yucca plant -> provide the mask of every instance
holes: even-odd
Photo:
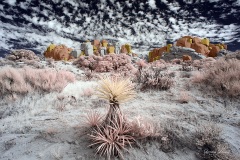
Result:
[[[119,104],[130,100],[134,98],[136,94],[136,93],[134,90],[134,86],[130,80],[131,79],[125,79],[117,77],[105,77],[99,82],[99,86],[97,88],[98,94],[97,92],[98,97],[109,101],[110,105],[108,112],[105,119],[105,125],[108,125],[113,126],[113,123],[118,124],[119,124],[120,118],[122,115]]]
[[[131,144],[135,142],[135,140],[131,135],[131,130],[130,126],[126,123],[124,122],[124,118],[120,116],[120,122],[118,125],[116,122],[112,122],[113,126],[106,125],[104,126],[97,126],[97,128],[95,128],[93,132],[90,136],[90,139],[94,142],[89,146],[95,146],[96,148],[96,153],[101,155],[99,156],[101,156],[105,155],[109,160],[113,156],[117,156],[123,159],[123,151],[128,151],[126,147],[131,145]]]
[[[132,131],[131,126],[127,123],[125,118],[120,109],[120,103],[126,102],[134,97],[136,93],[133,89],[134,87],[130,80],[117,77],[106,77],[101,79],[97,88],[97,95],[101,98],[109,101],[110,104],[108,112],[105,118],[100,125],[97,125],[89,136],[92,141],[90,145],[96,147],[96,153],[101,155],[105,155],[109,160],[113,156],[118,156],[123,159],[123,150],[127,151],[126,147],[132,144],[135,140],[131,133]],[[99,119],[94,116],[90,116],[91,119]]]

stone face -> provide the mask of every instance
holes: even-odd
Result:
[[[167,47],[165,46],[166,47],[158,48],[153,49],[153,51],[151,51],[149,58],[149,62],[154,62],[152,61],[159,60],[160,59],[164,51],[165,53],[167,51]]]
[[[103,56],[107,54],[107,50],[106,47],[101,47],[100,50],[100,55]]]
[[[67,47],[68,46],[63,45],[59,45],[55,47],[51,53],[51,57],[48,58],[53,58],[55,60],[69,60],[70,58],[70,54],[72,51],[72,49]]]
[[[192,37],[193,41],[193,43],[201,43],[201,39],[197,37]]]
[[[114,45],[115,49],[115,53],[118,54],[120,54],[120,48],[121,46],[119,42],[116,42]]]
[[[208,47],[200,43],[192,43],[191,45],[191,49],[192,48],[197,52],[202,54],[203,55],[207,56],[210,51],[209,51]]]
[[[126,49],[125,45],[122,45],[121,48],[120,53],[128,53],[127,49]]]
[[[93,40],[92,43],[93,46],[100,47],[100,41],[98,40]]]
[[[188,40],[188,38],[179,38],[181,39],[177,40],[176,46],[186,47],[190,48],[191,46],[191,44]]]
[[[182,59],[184,60],[182,61],[192,61],[192,57],[188,55],[183,55]]]
[[[114,46],[109,46],[107,49],[108,54],[114,54],[115,53],[115,49]]]
[[[80,49],[84,51],[86,46],[86,43],[81,43],[81,45]]]
[[[51,52],[46,52],[44,53],[45,57],[49,58],[53,58],[55,60],[70,60],[68,59],[72,58],[70,54],[72,51],[72,49],[67,47],[64,45],[60,45],[56,46]]]
[[[88,56],[94,55],[93,51],[93,47],[90,42],[86,42],[85,50],[83,51],[85,51],[85,55]]]
[[[203,56],[203,55],[196,52],[195,51],[194,49],[183,47],[176,46],[172,46],[169,53],[163,53],[162,57],[160,58],[166,61],[170,61],[174,59],[182,59],[183,55],[189,55],[192,59],[193,60],[205,58],[205,56]]]
[[[69,54],[75,58],[78,58],[80,56],[81,52],[81,50],[74,50]]]
[[[210,57],[217,57],[218,53],[220,50],[220,48],[219,47],[214,45],[210,45],[211,49],[208,55]]]

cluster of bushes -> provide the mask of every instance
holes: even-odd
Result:
[[[141,90],[151,89],[162,90],[167,90],[171,88],[173,86],[174,82],[172,73],[166,71],[167,67],[168,64],[166,62],[159,60],[147,65],[144,61],[141,60],[135,64],[139,65],[138,66],[138,71],[135,75],[135,77],[134,81],[136,81],[139,85]]]
[[[26,61],[27,60],[31,60],[40,61],[40,59],[33,51],[29,50],[26,50],[23,49],[19,50],[14,50],[9,54],[5,56],[6,59],[18,62]]]
[[[1,97],[14,94],[19,95],[24,95],[31,92],[35,90],[45,92],[61,91],[67,84],[74,81],[75,80],[75,76],[74,74],[67,71],[59,71],[47,69],[34,69],[29,67],[19,68],[5,67],[0,69],[0,95]]]
[[[14,50],[9,53],[10,54],[5,55],[5,57],[4,59],[0,59],[0,65],[5,66],[3,65],[8,65],[17,66],[15,65],[19,62],[23,62],[25,64],[30,65],[36,68],[42,68],[43,66],[39,63],[40,61],[40,57],[36,55],[33,51],[29,50],[19,49],[21,50]]]
[[[103,57],[99,56],[82,56],[72,63],[78,67],[81,67],[90,69],[91,71],[102,72],[107,72],[114,71],[123,72],[136,71],[136,68],[132,65],[131,61],[131,57],[125,54],[111,54]]]
[[[203,72],[196,73],[192,78],[193,83],[196,83],[206,85],[212,87],[213,90],[217,93],[223,96],[236,97],[240,96],[240,60],[235,59],[223,60],[225,59],[220,59],[213,63],[212,63],[210,69],[209,67],[205,67],[202,71]]]

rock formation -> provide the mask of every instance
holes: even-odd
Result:
[[[54,48],[55,49],[50,50],[49,48],[44,52],[44,56],[47,58],[53,58],[55,60],[68,60],[74,58],[74,57],[69,54],[72,52],[72,49],[67,47],[64,45],[59,45]]]

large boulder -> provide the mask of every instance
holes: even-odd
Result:
[[[211,44],[210,45],[211,49],[208,55],[208,57],[217,57],[218,53],[220,50],[219,46],[218,46]]]
[[[182,61],[192,61],[192,57],[188,55],[183,55],[182,59],[184,60]]]
[[[151,51],[149,57],[149,62],[154,62],[152,61],[159,60],[160,59],[163,53],[167,51],[167,47],[166,46],[161,48],[156,48]]]
[[[45,57],[49,58],[53,58],[55,60],[68,60],[72,58],[73,58],[70,54],[72,51],[72,49],[67,47],[64,45],[59,45],[57,46],[53,49],[53,50],[49,52],[50,51],[46,51],[44,54]]]
[[[191,45],[191,49],[192,48],[197,52],[202,54],[203,55],[207,56],[210,51],[209,51],[208,47],[200,43],[192,43]]]
[[[186,47],[190,48],[191,47],[191,43],[189,42],[189,38],[181,38],[177,40],[176,45],[177,46]]]

